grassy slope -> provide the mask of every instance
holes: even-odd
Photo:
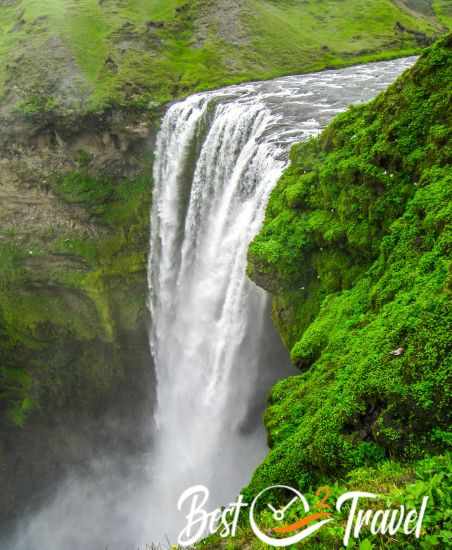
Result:
[[[217,9],[229,9],[226,0],[164,1],[134,0],[130,2],[86,0],[21,0],[2,6],[0,17],[0,93],[26,111],[42,109],[57,110],[86,108],[94,111],[112,103],[145,107],[197,90],[239,81],[305,71],[411,52],[424,42],[424,35],[397,31],[394,27],[398,21],[404,28],[431,36],[438,34],[450,24],[443,3],[437,1],[438,18],[404,9],[390,0],[288,0],[284,2],[265,0],[242,0],[240,23],[244,30],[239,38],[233,26],[223,29],[215,16]],[[46,96],[46,102],[36,100],[36,96]],[[76,90],[66,84],[71,81]],[[201,39],[200,27],[205,30]]]
[[[304,373],[278,383],[272,393],[266,419],[271,451],[256,472],[245,493],[249,496],[274,483],[288,484],[308,492],[318,485],[335,483],[339,479],[359,480],[359,488],[371,487],[377,478],[384,485],[393,473],[401,468],[404,473],[396,486],[413,483],[415,470],[426,481],[418,495],[438,482],[439,492],[428,522],[431,537],[423,547],[445,547],[451,542],[448,506],[439,496],[451,490],[449,459],[434,458],[447,450],[450,444],[451,346],[452,317],[450,313],[452,221],[451,128],[452,35],[425,52],[415,67],[370,104],[354,108],[336,118],[320,137],[292,149],[291,164],[272,193],[263,228],[249,249],[249,271],[254,280],[274,293],[274,318],[296,364]],[[331,532],[313,544],[315,548],[332,548],[335,534]],[[386,541],[386,545],[409,548],[405,539]],[[438,476],[421,474],[425,465],[424,458]],[[410,498],[409,486],[401,500]]]
[[[439,20],[445,25],[451,28],[452,24],[452,3],[448,0],[433,0],[433,6]]]
[[[396,461],[386,460],[374,467],[366,467],[358,468],[350,472],[345,479],[327,483],[332,493],[327,501],[332,510],[338,497],[348,491],[368,491],[381,496],[377,501],[366,500],[365,509],[399,508],[403,504],[407,509],[418,508],[423,495],[429,496],[429,504],[424,518],[420,542],[402,534],[391,536],[373,536],[365,526],[356,542],[352,537],[347,548],[354,550],[383,550],[395,548],[406,550],[443,550],[452,544],[450,511],[452,504],[452,495],[450,489],[452,482],[452,454],[447,454],[423,459],[410,464],[402,464]],[[348,508],[340,513],[334,512],[334,521],[298,545],[289,546],[289,550],[339,550],[344,547],[342,541],[348,517]],[[236,537],[227,539],[214,535],[200,542],[196,547],[206,550],[268,550],[269,546],[259,541],[247,525],[246,512],[241,515],[242,521],[238,528]],[[270,510],[258,510],[257,519],[258,525],[269,534],[271,529],[275,527],[275,521]],[[285,523],[295,522],[306,514],[300,505],[294,504],[286,515]],[[320,503],[320,498],[311,488],[303,492],[312,508]]]

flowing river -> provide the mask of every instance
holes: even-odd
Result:
[[[192,96],[170,106],[162,122],[156,148],[149,265],[149,301],[152,318],[150,337],[157,378],[156,432],[149,453],[125,475],[109,463],[94,467],[90,475],[74,478],[64,485],[49,505],[37,513],[22,528],[19,540],[13,547],[22,550],[102,550],[123,550],[152,542],[175,541],[184,519],[177,511],[178,496],[191,485],[204,484],[211,490],[210,507],[226,504],[238,494],[266,452],[266,441],[261,419],[266,394],[273,381],[289,373],[287,357],[271,324],[269,297],[246,278],[247,247],[262,223],[269,194],[286,166],[291,145],[317,134],[334,116],[352,104],[369,101],[414,63],[415,57],[236,86]]]

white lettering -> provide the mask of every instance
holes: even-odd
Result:
[[[422,501],[421,508],[420,508],[418,520],[415,532],[415,537],[418,538],[420,537],[422,525],[423,520],[427,506],[427,505],[429,498],[428,496],[424,496]]]
[[[186,516],[187,522],[186,526],[179,535],[178,542],[181,546],[189,546],[193,544],[202,537],[206,530],[209,516],[203,507],[207,503],[209,496],[209,491],[205,486],[198,485],[188,489],[180,496],[177,507],[180,512],[184,504],[188,499],[192,498],[192,500],[189,513]],[[193,535],[192,531],[193,527],[195,530]]]
[[[356,510],[357,508],[358,500],[361,498],[376,498],[379,496],[372,493],[356,491],[351,491],[353,492],[348,492],[340,496],[337,501],[336,506],[337,511],[340,512],[343,505],[347,501],[351,500],[351,507],[348,518],[343,542],[346,547],[349,542]]]
[[[420,537],[424,518],[429,498],[428,496],[423,497],[419,512],[415,509],[406,512],[405,506],[401,505],[399,509],[358,509],[359,500],[364,498],[371,499],[380,498],[377,494],[359,491],[350,491],[340,496],[336,503],[336,508],[339,513],[347,502],[350,506],[343,541],[344,547],[348,546],[351,537],[358,539],[364,527],[368,527],[372,535],[385,534],[394,535],[403,528],[405,535],[415,534],[416,539]],[[187,505],[188,511],[185,517],[187,521],[185,528],[179,533],[178,544],[183,547],[191,546],[207,535],[217,533],[223,538],[236,536],[240,514],[242,509],[248,506],[241,494],[237,501],[222,509],[220,508],[208,513],[205,508],[210,495],[209,491],[205,486],[197,485],[186,490],[178,500],[177,507],[180,512]],[[256,536],[263,542],[274,547],[286,547],[300,542],[334,519],[326,514],[327,518],[308,526],[310,516],[306,516],[301,522],[288,526],[293,528],[285,531],[296,533],[285,538],[273,538],[259,528],[255,520],[254,514],[256,503],[268,491],[276,488],[290,490],[296,495],[286,507],[274,513],[284,511],[297,499],[303,506],[305,515],[309,513],[309,504],[304,495],[296,490],[286,486],[273,486],[261,491],[253,501],[250,510],[250,525]],[[305,527],[295,532],[301,526]]]

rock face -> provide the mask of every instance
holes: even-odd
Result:
[[[81,464],[103,449],[132,452],[140,443],[141,424],[151,416],[153,399],[153,372],[147,333],[149,321],[146,305],[146,270],[151,179],[149,160],[153,137],[149,126],[129,115],[84,119],[74,128],[54,128],[24,121],[3,129],[0,180],[0,258],[0,379],[2,386],[0,463],[0,479],[4,488],[0,507],[4,520],[21,511],[25,503],[30,504],[30,495],[38,498],[43,489],[56,482],[66,469]]]
[[[67,339],[46,346],[45,357],[34,355],[29,362],[40,367],[40,361],[47,360],[48,370],[34,380],[35,389],[44,404],[37,409],[33,409],[22,427],[16,428],[10,424],[2,423],[2,438],[0,446],[0,482],[3,488],[0,502],[2,530],[25,511],[37,508],[67,474],[83,471],[94,460],[103,456],[128,458],[148,447],[150,441],[142,435],[149,431],[154,399],[154,382],[152,364],[148,349],[147,331],[144,323],[137,330],[125,333],[113,344],[72,340]],[[77,315],[79,304],[74,300],[73,311],[69,310],[67,315]],[[56,384],[62,391],[56,395]],[[54,393],[48,392],[50,384]]]

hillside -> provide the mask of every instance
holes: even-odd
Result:
[[[452,119],[450,83],[452,76],[452,35],[429,49],[411,70],[375,100],[337,117],[318,138],[293,147],[290,165],[273,192],[267,210],[264,227],[249,248],[249,276],[273,294],[273,316],[293,361],[303,373],[276,384],[265,417],[271,450],[244,493],[249,496],[275,483],[286,484],[310,493],[319,485],[333,485],[338,495],[341,487],[368,489],[390,494],[393,500],[401,502],[428,493],[437,505],[430,508],[427,529],[431,536],[422,548],[446,548],[450,542],[450,521],[444,499],[450,489],[450,457],[440,458],[450,446],[451,347],[452,317],[450,312],[452,212],[451,137]],[[339,533],[333,530],[310,543],[316,548],[331,548]],[[387,547],[408,547],[405,540],[386,540]]]
[[[193,91],[239,81],[268,78],[282,74],[306,72],[388,56],[403,55],[427,44],[450,25],[451,9],[445,1],[413,0],[287,0],[280,2],[269,0],[163,0],[123,2],[119,0],[46,1],[14,0],[2,2],[0,18],[0,90],[3,112],[18,109],[24,113],[49,112],[95,111],[113,105],[147,108]]]

